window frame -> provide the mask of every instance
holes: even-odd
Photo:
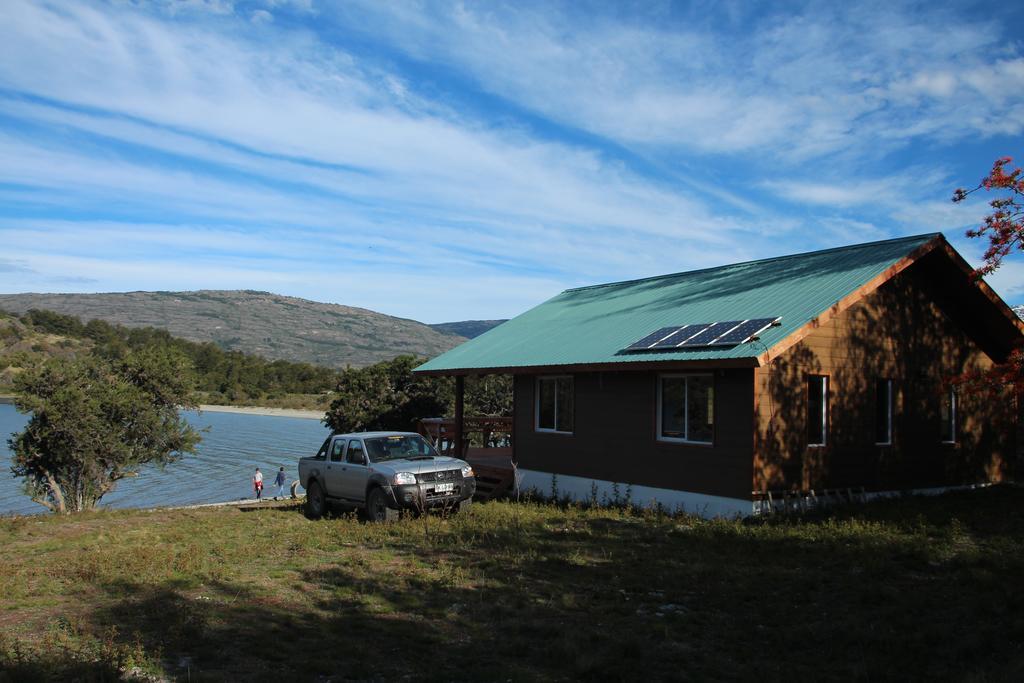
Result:
[[[563,374],[559,375],[541,375],[536,377],[534,391],[534,423],[535,431],[541,433],[568,435],[574,435],[575,425],[575,386],[574,375]],[[573,429],[569,431],[559,429],[558,418],[558,397],[557,380],[569,380],[572,397],[572,415]],[[545,381],[556,381],[553,409],[554,413],[553,418],[554,428],[540,427],[541,383]]]
[[[950,427],[950,439],[945,439],[943,433],[945,431],[946,423],[941,414],[941,404],[939,413],[940,421],[940,442],[943,444],[957,444],[958,412],[958,396],[955,386],[950,386],[944,393],[943,398],[948,397],[950,400],[950,414],[948,419],[948,423]]]
[[[683,372],[681,373],[661,373],[657,376],[656,399],[656,440],[660,442],[693,445],[708,447],[714,447],[717,434],[715,418],[717,398],[715,372]],[[689,377],[706,377],[711,379],[712,405],[711,439],[707,441],[701,441],[684,438],[665,436],[663,432],[663,384],[665,379],[682,378],[687,379],[684,392],[684,403],[683,408],[684,426],[687,437],[689,436],[689,423],[687,419],[689,399]]]
[[[891,446],[893,443],[894,421],[894,382],[892,378],[881,377],[876,378],[875,405],[875,415],[876,419],[875,428],[875,446]],[[878,412],[877,408],[878,394],[877,390],[880,382],[885,382],[887,387],[887,403],[886,412],[887,424],[886,422],[887,439],[883,441],[877,440],[879,426],[877,422]]]
[[[808,402],[806,406],[806,426],[807,448],[827,448],[829,444],[829,421],[830,417],[829,402],[831,390],[830,383],[830,376],[825,374],[808,374],[806,377],[806,384],[807,390],[806,397]],[[811,442],[810,433],[810,403],[811,389],[810,382],[814,379],[818,379],[823,380],[822,385],[822,422],[821,426],[822,434],[822,438],[820,442]]]

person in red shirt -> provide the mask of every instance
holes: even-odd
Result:
[[[255,496],[257,500],[261,500],[263,485],[263,476],[258,466],[252,479],[255,492]]]

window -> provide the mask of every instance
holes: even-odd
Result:
[[[331,452],[330,458],[331,462],[341,462],[344,449],[346,443],[344,439],[339,439],[334,442]]]
[[[828,376],[809,376],[807,381],[808,395],[807,421],[808,445],[814,447],[824,447],[827,443],[828,407]]]
[[[350,441],[350,443],[347,455],[347,462],[353,464],[365,464],[366,462],[363,450],[363,446],[361,442],[357,440]]]
[[[714,428],[714,392],[713,377],[709,375],[667,375],[659,377],[658,392],[658,440],[709,444],[713,442]]]
[[[573,379],[570,375],[562,377],[541,377],[537,379],[536,420],[537,430],[564,433],[574,433],[574,392]]]
[[[950,388],[944,392],[940,409],[941,423],[941,440],[946,443],[954,443],[956,439],[957,413],[957,397],[955,388]]]
[[[893,381],[889,379],[877,379],[875,393],[875,444],[880,445],[890,445],[892,441],[893,401]]]

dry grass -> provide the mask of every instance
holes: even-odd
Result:
[[[15,678],[111,680],[124,673],[184,680],[264,679],[333,680],[678,679],[857,680],[903,678],[1019,681],[1024,673],[1024,600],[1018,587],[1024,572],[1024,489],[1001,487],[935,498],[885,502],[818,518],[750,521],[710,521],[613,509],[596,510],[540,504],[490,503],[463,517],[412,519],[389,525],[367,525],[345,515],[312,523],[292,507],[247,512],[232,508],[151,512],[97,512],[73,518],[32,517],[0,519],[0,596],[0,668]]]

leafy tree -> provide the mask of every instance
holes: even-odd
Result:
[[[958,203],[965,201],[969,196],[981,190],[998,193],[989,203],[992,211],[984,217],[980,225],[967,231],[967,236],[973,238],[988,238],[989,245],[984,255],[984,264],[974,272],[976,278],[992,273],[1000,267],[1004,258],[1016,251],[1024,250],[1024,174],[1019,167],[1011,167],[1012,157],[1003,157],[996,160],[991,170],[975,187],[969,189],[957,188],[951,201]],[[997,365],[986,371],[971,371],[953,380],[971,393],[985,393],[993,397],[1009,389],[1018,396],[1024,395],[1024,349],[1015,349],[1005,363]]]
[[[996,270],[1001,264],[1004,257],[1015,251],[1024,249],[1024,179],[1021,168],[1008,168],[1012,162],[1012,157],[1005,157],[997,159],[988,175],[983,178],[976,187],[968,190],[959,188],[954,191],[953,202],[960,203],[979,190],[1004,192],[990,201],[991,213],[983,218],[983,222],[979,227],[968,230],[966,236],[976,238],[988,237],[989,246],[984,255],[984,265],[975,271],[977,276],[984,276]]]
[[[269,394],[316,394],[328,391],[338,382],[339,373],[335,369],[280,360],[274,361],[236,351],[228,351],[210,342],[198,343],[174,337],[166,330],[149,327],[130,328],[94,319],[83,325],[78,318],[49,311],[32,309],[21,317],[21,322],[36,331],[92,341],[93,352],[109,359],[123,358],[134,350],[150,347],[158,347],[176,351],[190,358],[197,371],[197,389],[227,395],[232,400],[263,397]]]
[[[337,432],[385,430],[413,430],[418,419],[443,415],[453,400],[451,383],[444,378],[425,377],[413,375],[412,370],[424,361],[408,355],[357,369],[348,368],[340,376],[336,389],[337,396],[330,406],[325,417],[326,424]]]
[[[117,359],[90,356],[73,360],[51,360],[19,375],[16,381],[18,410],[33,414],[24,430],[7,441],[13,455],[12,474],[25,479],[25,489],[34,501],[59,514],[90,509],[123,478],[137,475],[140,467],[148,463],[167,464],[194,450],[201,437],[178,415],[178,407],[193,407],[191,370],[185,356],[166,349],[153,347],[132,351]]]
[[[412,370],[424,361],[413,356],[400,356],[391,361],[385,361],[360,369],[347,369],[342,373],[336,388],[336,397],[327,412],[325,420],[329,427],[338,432],[381,430],[414,430],[418,419],[429,417],[451,416],[454,412],[454,383],[451,378],[414,375]],[[467,415],[503,416],[512,414],[512,395],[510,378],[504,375],[470,379],[466,384],[465,409]]]
[[[467,378],[466,386],[465,407],[467,415],[496,417],[511,416],[513,407],[512,402],[512,377],[508,375],[487,375],[487,376]],[[453,406],[448,414],[452,414],[454,410]]]
[[[22,318],[22,322],[32,326],[38,330],[49,333],[79,337],[83,334],[84,327],[77,317],[60,314],[49,310],[29,309]]]

